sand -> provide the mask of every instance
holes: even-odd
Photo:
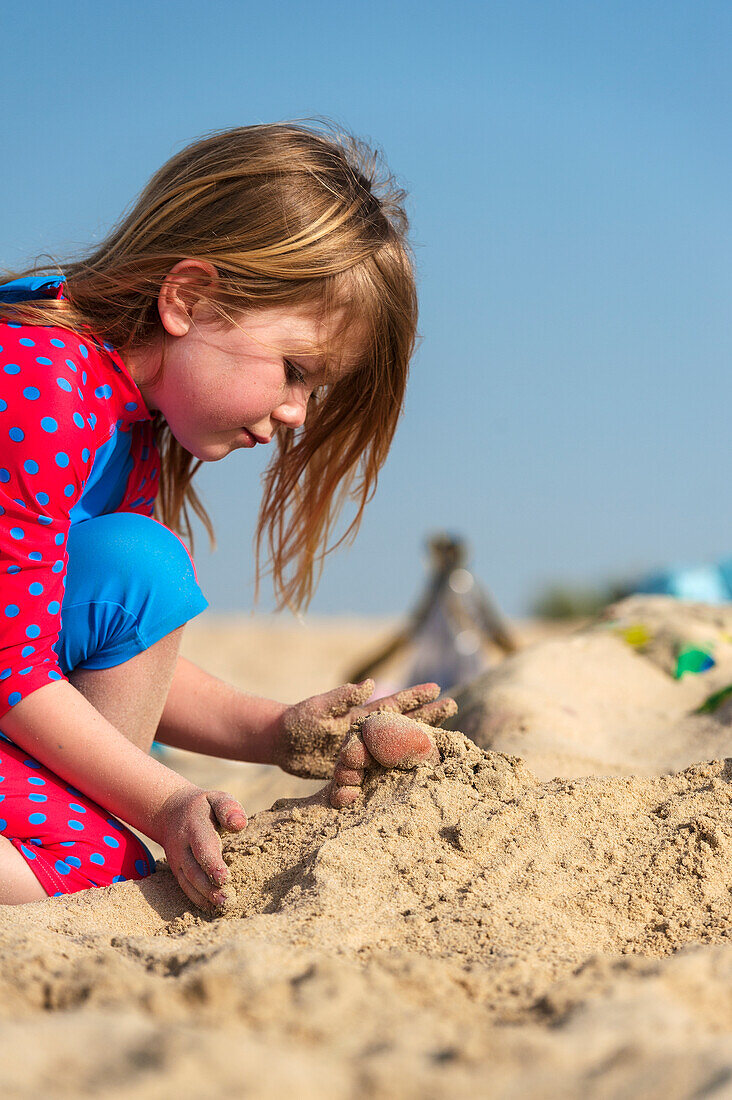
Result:
[[[247,832],[224,840],[235,896],[226,915],[212,920],[193,910],[164,867],[152,879],[0,911],[0,1084],[6,1096],[216,1097],[551,1097],[724,1097],[732,1093],[732,764],[722,752],[731,715],[724,704],[711,714],[689,715],[726,679],[728,614],[652,601],[621,606],[604,622],[557,641],[543,641],[507,661],[464,693],[481,748],[455,730],[435,734],[441,760],[404,771],[369,770],[362,802],[341,813],[328,807],[322,794],[283,801],[255,815]],[[259,798],[276,793],[276,772],[173,755],[180,766],[238,775],[239,793],[259,774]],[[670,675],[678,646],[688,639],[714,649],[715,668],[677,681]],[[277,794],[288,795],[293,783],[315,792],[320,785],[282,777]],[[640,623],[651,637],[637,646]],[[326,690],[328,674],[308,690]],[[713,742],[717,759],[704,759]]]

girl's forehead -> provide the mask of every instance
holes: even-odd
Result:
[[[348,325],[344,310],[340,309],[327,315],[313,307],[273,307],[260,310],[243,319],[242,327],[263,344],[278,352],[313,361],[313,366],[323,366],[336,360],[344,367],[355,366],[362,344],[352,327]]]

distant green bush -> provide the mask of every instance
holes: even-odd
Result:
[[[619,584],[610,584],[595,587],[564,584],[550,584],[538,593],[530,608],[530,612],[533,616],[546,620],[556,621],[580,618],[591,618],[597,615],[604,607],[627,594],[628,589]]]

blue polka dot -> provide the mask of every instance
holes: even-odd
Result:
[[[42,553],[38,551],[33,551],[28,554],[29,560],[41,562],[42,560]]]
[[[66,365],[74,372],[76,373],[77,372],[77,368],[75,364],[72,360],[67,358],[65,361]]]
[[[62,560],[57,560],[52,567],[52,573],[60,573],[64,568],[64,564]]]
[[[39,492],[41,493],[36,494],[35,498],[38,503],[42,505],[48,504],[50,499],[48,494],[44,492]]]
[[[74,856],[66,856],[66,862],[70,865],[77,868],[81,867],[81,861],[78,857]]]
[[[133,412],[137,410],[138,406],[137,402],[127,402],[125,406],[126,411]]]
[[[139,859],[135,861],[135,868],[137,872],[141,875],[147,874],[148,868],[145,860]]]
[[[89,857],[90,862],[100,866],[105,864],[105,858],[102,854],[98,853],[92,853]]]
[[[35,346],[35,341],[31,339],[26,337],[27,338],[20,338],[18,342],[23,346],[30,347]]]
[[[64,677],[58,672],[53,670],[48,673],[48,678],[52,680],[60,680]]]
[[[68,498],[74,495],[76,490],[74,485],[69,484],[64,487],[64,495]],[[64,540],[61,538],[61,542]]]
[[[22,697],[21,693],[16,691],[12,693],[8,696],[8,702],[10,706],[14,706],[21,701]]]
[[[21,851],[28,859],[33,860],[35,859],[37,854],[30,849],[25,846],[26,845],[21,844]]]
[[[4,468],[0,468],[0,483],[5,483],[9,482],[10,478],[10,474],[8,470]]]
[[[40,390],[36,387],[31,386],[24,388],[23,395],[27,400],[34,401],[40,399]]]
[[[12,669],[7,668],[0,671],[0,681],[7,679],[12,673]]]
[[[0,818],[0,832],[4,832],[4,831],[7,827],[7,821],[4,819]]]
[[[73,847],[77,844],[76,843],[75,841],[70,841],[68,842],[61,842],[60,841],[59,846],[68,848]]]
[[[9,375],[18,375],[20,372],[20,366],[16,364],[8,363],[3,368],[4,372]]]
[[[59,467],[64,468],[68,466],[70,461],[68,455],[64,452],[58,452],[55,456],[56,463]]]
[[[126,877],[122,875],[117,875],[113,877],[113,883],[123,882],[127,881]]]
[[[84,358],[88,358],[88,350],[86,346],[80,343],[79,348],[80,353]]]
[[[36,357],[36,361],[39,365],[48,366],[53,365],[53,361],[49,358],[45,357]]]
[[[26,629],[25,633],[28,638],[37,638],[41,632],[40,627],[36,624],[30,624]]]
[[[58,427],[56,420],[51,417],[43,417],[41,420],[41,426],[43,430],[49,433],[53,433],[57,431]]]
[[[21,572],[21,567],[17,564],[12,564],[7,567],[7,574],[16,574]]]
[[[72,386],[70,382],[66,379],[62,377],[57,377],[56,382],[60,389],[66,392],[71,392]]]
[[[23,760],[23,765],[33,770],[39,770],[40,764],[34,759],[29,757]]]
[[[72,417],[74,424],[80,429],[84,428],[85,424],[84,419],[79,412],[75,412]]]
[[[8,433],[11,440],[15,442],[21,442],[25,437],[24,433],[22,429],[18,427],[12,427]]]
[[[65,347],[64,342],[56,338],[52,338],[50,341],[51,345],[55,347],[61,348]]]
[[[109,836],[104,836],[103,839],[106,845],[112,848],[118,848],[120,842],[116,838]]]
[[[11,528],[9,533],[14,540],[19,541],[25,537],[25,533],[23,529],[18,527]]]
[[[0,802],[4,801],[5,797],[4,793],[3,795],[0,795]]]
[[[21,652],[23,657],[27,657],[35,652],[35,647],[30,645],[26,645],[28,646],[24,646]]]
[[[106,819],[106,823],[114,828],[118,831],[123,831],[123,826],[113,818]]]
[[[30,814],[28,818],[29,823],[35,825],[44,823],[47,819],[47,815],[39,812],[35,812]]]
[[[35,803],[41,803],[46,802],[48,797],[44,794],[32,793],[28,795],[29,800]]]
[[[29,459],[24,462],[24,468],[27,474],[36,475],[39,471],[39,467],[38,463],[33,460]]]
[[[69,807],[76,813],[84,814],[87,812],[85,807],[83,805],[76,803],[69,803]]]
[[[95,427],[97,422],[97,418],[95,414],[91,414],[87,419],[89,425],[93,430]]]
[[[12,604],[10,604],[5,606],[5,615],[10,618],[14,618],[19,614],[20,610],[19,606]]]
[[[83,823],[70,818],[67,823],[70,828],[76,831],[83,831],[84,827]]]
[[[28,783],[35,786],[45,786],[45,780],[40,777],[32,776],[27,778]]]
[[[33,671],[33,666],[28,666],[28,667],[21,669],[18,674],[21,676],[23,676],[27,675]]]
[[[88,448],[84,448],[82,451],[81,455],[83,462],[87,462],[90,456],[90,452]]]
[[[29,593],[33,595],[38,595],[42,594],[44,590],[44,586],[39,582],[35,582],[29,585]]]
[[[55,863],[55,869],[59,874],[64,876],[69,874],[71,869],[66,862],[58,859]]]
[[[112,388],[107,384],[96,388],[94,392],[96,397],[103,399],[107,399],[112,396]]]
[[[3,411],[7,410],[7,402],[3,399],[0,398],[0,412]]]

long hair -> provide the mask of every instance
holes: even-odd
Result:
[[[112,232],[91,254],[64,265],[65,299],[29,301],[0,307],[1,317],[26,323],[60,325],[113,343],[120,353],[154,345],[163,332],[156,304],[163,279],[178,260],[192,258],[213,263],[219,276],[214,289],[200,291],[225,323],[248,311],[271,307],[308,307],[330,324],[332,346],[322,349],[332,381],[312,400],[302,428],[278,431],[276,453],[266,473],[256,538],[258,580],[265,548],[279,604],[299,607],[310,602],[326,553],[355,536],[390,446],[403,405],[409,363],[416,338],[417,302],[404,197],[376,152],[350,135],[324,123],[317,127],[297,122],[250,126],[215,132],[184,149],[162,166]],[[190,509],[198,515],[212,537],[211,523],[191,483],[200,462],[180,445],[158,413],[154,426],[161,455],[161,487],[155,510],[162,521],[190,539]],[[343,535],[332,542],[340,508],[350,498],[356,511]],[[338,369],[346,348],[350,350],[348,371]],[[38,265],[31,273],[59,269],[54,265]]]

